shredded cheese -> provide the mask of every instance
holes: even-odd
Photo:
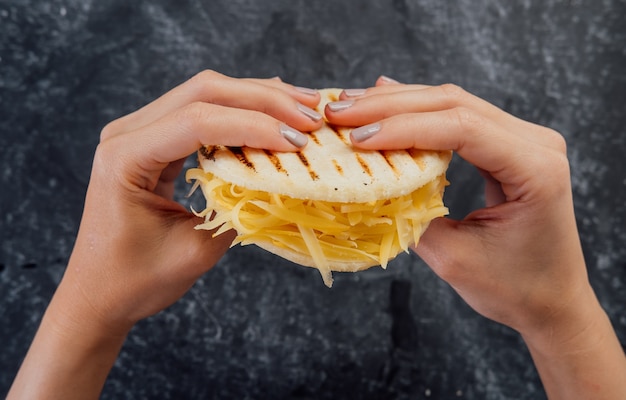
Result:
[[[232,245],[266,242],[311,257],[327,286],[332,285],[331,266],[333,261],[365,261],[379,263],[384,269],[390,260],[401,251],[408,251],[409,246],[416,244],[432,219],[445,215],[449,212],[442,202],[443,190],[447,183],[444,174],[410,194],[396,198],[366,203],[344,203],[297,199],[282,195],[247,189],[227,182],[199,168],[187,170],[186,178],[188,182],[195,180],[192,191],[200,187],[206,200],[206,209],[195,214],[205,218],[205,222],[198,225],[195,229],[215,230],[214,237],[234,228],[238,234]]]

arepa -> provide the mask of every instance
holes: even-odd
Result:
[[[200,168],[189,170],[186,177],[200,186],[207,201],[206,209],[200,214],[207,219],[198,229],[217,229],[215,236],[233,228],[239,234],[233,243],[254,244],[298,264],[318,268],[327,286],[332,284],[331,271],[358,271],[376,265],[386,266],[388,261],[417,241],[432,219],[448,213],[442,202],[443,189],[447,183],[445,176],[452,152],[427,151],[414,149],[386,151],[369,151],[351,147],[350,128],[336,127],[325,122],[319,130],[311,132],[308,145],[298,152],[280,152],[244,147],[204,146],[198,152]],[[338,99],[341,89],[320,89],[322,99],[317,109],[322,111],[327,103]]]

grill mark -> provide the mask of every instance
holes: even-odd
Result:
[[[309,135],[309,136],[315,144],[320,145],[320,144],[319,137],[318,139],[314,132],[311,132]]]
[[[246,167],[254,171],[255,172],[257,172],[255,167],[253,163],[248,159],[242,147],[234,147],[228,146],[230,147],[226,147],[239,161],[242,164]]]
[[[372,172],[369,165],[367,163],[358,153],[355,153],[355,156],[357,160],[361,166],[365,173],[367,173],[371,178],[372,176]]]
[[[344,144],[349,145],[349,143],[341,132],[338,126],[333,124],[327,123],[327,125],[335,134]]]
[[[421,171],[424,171],[426,168],[426,164],[423,160],[421,156],[421,152],[418,150],[412,150],[408,152],[414,162],[418,166]]]
[[[391,159],[391,155],[389,152],[383,151],[379,151],[379,153],[383,158],[387,164],[391,169],[396,177],[400,176],[399,175],[397,168]]]
[[[312,180],[317,180],[320,178],[319,177],[316,172],[312,169],[310,164],[308,160],[302,152],[298,152],[296,153],[299,159],[302,163],[307,169]]]
[[[335,168],[340,175],[343,175],[343,169],[340,164],[339,164],[337,160],[334,159],[332,160]]]
[[[280,172],[284,173],[287,175],[289,175],[287,170],[285,170],[280,161],[280,160],[277,155],[266,149],[263,150],[266,155],[277,171]]]
[[[217,146],[202,146],[199,150],[199,151],[202,155],[204,157],[209,160],[214,161],[215,161],[215,154],[217,150]]]

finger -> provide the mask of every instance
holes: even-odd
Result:
[[[348,107],[333,108],[332,102],[326,108],[326,116],[331,122],[342,125],[355,126],[366,124],[395,115],[414,112],[426,112],[437,111],[459,107],[469,108],[489,118],[502,117],[504,113],[496,107],[485,101],[468,93],[453,85],[417,88],[412,85],[392,85],[368,89],[368,95],[355,99],[353,104]]]
[[[215,230],[211,231],[199,230],[193,229],[203,221],[192,214],[183,214],[181,213],[177,224],[172,224],[168,234],[171,238],[172,242],[180,241],[181,238],[185,238],[184,245],[180,247],[180,251],[174,253],[174,258],[169,265],[178,270],[175,273],[178,278],[185,280],[192,284],[203,274],[213,267],[228,249],[236,235],[234,231],[225,232],[219,236],[213,237]],[[172,276],[169,272],[166,276]]]
[[[448,265],[452,268],[458,269],[462,267],[453,267],[454,263],[453,252],[449,251],[448,246],[454,246],[455,252],[461,253],[466,242],[468,235],[463,232],[458,232],[459,222],[445,218],[437,218],[430,222],[428,227],[421,237],[418,244],[412,248],[420,257],[423,261],[431,267],[438,276],[448,278],[446,271],[442,271],[439,267]],[[473,254],[477,248],[470,248],[466,254]]]
[[[180,159],[169,164],[162,172],[160,176],[157,184],[154,189],[154,193],[160,196],[171,200],[173,198],[175,190],[175,184],[176,180],[183,168],[185,163],[186,159]]]
[[[346,89],[341,92],[339,99],[342,100],[348,100],[358,98],[363,98],[377,95],[390,94],[401,92],[420,90],[431,88],[431,86],[418,84],[407,85],[403,84],[389,84],[379,85],[377,80],[377,86],[363,89]]]
[[[406,113],[442,111],[457,108],[466,108],[487,119],[491,119],[500,123],[511,133],[521,135],[527,139],[539,144],[552,147],[562,147],[562,139],[559,134],[547,128],[525,121],[505,112],[499,108],[484,100],[467,92],[456,85],[448,84],[434,87],[425,86],[412,88],[413,85],[391,85],[368,89],[368,94],[360,98],[327,105],[325,111],[326,118],[332,123],[345,126],[356,126],[365,125],[392,116]]]
[[[487,265],[487,261],[478,259],[482,254],[490,254],[483,248],[485,244],[480,235],[480,230],[474,229],[479,222],[456,221],[446,218],[437,218],[431,222],[417,244],[413,249],[424,262],[441,278],[458,291],[460,287],[466,286],[476,282],[476,271],[471,266],[476,265]],[[476,256],[469,263],[462,255],[472,254]]]
[[[486,171],[480,170],[479,168],[479,172],[485,181],[485,207],[492,207],[505,202],[506,198],[498,181]]]
[[[300,92],[289,85],[268,79],[265,84],[261,84],[257,81],[231,78],[213,71],[204,71],[142,108],[109,124],[103,131],[103,139],[145,126],[182,107],[197,102],[206,102],[230,107],[239,108],[264,112],[302,131],[310,131],[318,128],[321,124],[321,115],[316,114],[312,108],[300,103],[288,93]],[[312,98],[307,104],[313,104],[318,97],[308,95],[298,94],[299,98]]]
[[[124,169],[121,174],[134,186],[153,191],[158,183],[163,170],[172,162],[182,159],[193,153],[203,145],[219,144],[227,146],[247,146],[282,151],[293,151],[305,145],[307,141],[307,136],[263,113],[198,102],[182,108],[153,123],[125,135],[115,136],[102,142],[99,147],[99,152],[108,152],[102,159],[119,159],[123,162],[113,164],[110,168],[120,165]]]
[[[414,148],[432,150],[454,150],[464,159],[481,169],[486,171],[502,184],[502,188],[507,200],[519,198],[524,181],[531,178],[530,174],[532,164],[542,163],[536,155],[542,153],[534,150],[533,145],[528,145],[523,138],[510,134],[498,124],[470,110],[462,108],[433,112],[406,114],[392,117],[375,124],[355,129],[351,133],[354,146],[367,149],[399,149]]]
[[[318,90],[294,85],[283,82],[279,78],[275,79],[261,79],[251,78],[246,80],[248,80],[257,84],[265,86],[283,91],[301,103],[311,108],[315,108],[319,103],[321,97]]]
[[[394,79],[384,75],[380,75],[376,81],[375,86],[379,87],[380,86],[402,86],[402,84],[398,81]]]

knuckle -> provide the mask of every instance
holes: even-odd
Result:
[[[215,87],[216,83],[226,78],[225,76],[215,71],[211,70],[203,70],[191,78],[190,82],[192,86],[198,89],[200,93],[210,93],[213,88]]]
[[[176,112],[175,117],[177,124],[190,130],[197,130],[206,120],[210,118],[211,112],[210,108],[207,103],[197,101],[187,105]]]
[[[119,133],[121,129],[120,125],[119,120],[115,120],[106,124],[102,129],[100,133],[100,142],[103,142],[109,139]]]
[[[569,194],[571,192],[570,183],[570,169],[569,162],[566,156],[562,154],[547,158],[541,162],[541,170],[545,177],[544,195],[548,197],[556,197],[561,196],[565,193]]]
[[[569,182],[570,170],[569,161],[567,155],[567,146],[565,138],[558,132],[550,128],[544,127],[542,129],[543,140],[538,144],[543,147],[544,151],[540,152],[543,156],[539,157],[535,157],[535,161],[539,170],[549,173],[550,176],[554,177],[554,181],[550,184],[558,191],[562,190],[560,183]]]
[[[451,109],[452,117],[454,121],[452,122],[456,123],[460,131],[467,132],[475,132],[477,133],[484,129],[485,122],[484,118],[472,110],[468,108],[460,106],[455,108]]]
[[[546,137],[550,146],[560,153],[566,154],[567,150],[567,144],[565,139],[563,135],[556,131],[550,128],[545,128],[546,133]]]
[[[457,104],[461,104],[467,95],[467,92],[461,87],[455,84],[449,83],[441,84],[440,88],[444,95],[448,100],[448,101]]]
[[[120,156],[121,152],[124,148],[118,145],[119,140],[115,140],[115,138],[112,140],[104,141],[98,144],[95,151],[93,159],[93,173],[103,172],[110,177],[116,176],[111,172],[114,167],[114,164],[119,161],[122,157]]]
[[[215,71],[213,70],[207,69],[197,73],[197,74],[191,79],[196,80],[203,82],[211,81],[217,79],[222,75]]]

